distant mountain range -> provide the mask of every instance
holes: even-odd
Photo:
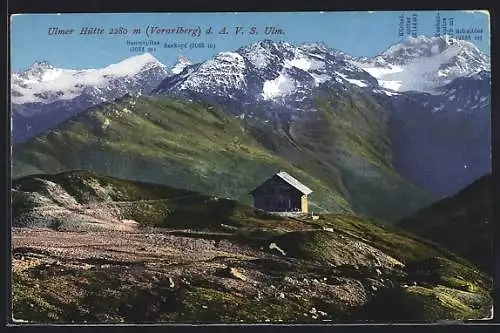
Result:
[[[439,88],[458,78],[466,77],[472,74],[485,71],[490,71],[490,59],[471,43],[447,37],[430,37],[420,36],[416,38],[411,37],[400,43],[394,44],[378,56],[371,58],[359,58],[356,63],[376,78],[381,86],[397,91],[419,91],[439,94]]]
[[[392,170],[437,197],[451,195],[491,170],[490,89],[490,59],[470,43],[446,37],[411,37],[373,58],[356,58],[322,44],[309,43],[297,46],[282,42],[278,43],[266,40],[247,45],[235,51],[218,53],[214,58],[194,64],[183,57],[170,69],[148,54],[130,58],[120,63],[97,70],[61,70],[44,63],[37,63],[24,73],[12,75],[12,88],[14,143],[21,143],[48,129],[44,137],[57,130],[58,125],[94,105],[113,100],[127,93],[132,96],[148,95],[186,100],[219,107],[225,112],[240,119],[244,130],[265,149],[293,164],[303,164],[305,159],[314,160],[330,178],[341,177],[334,182],[355,189],[360,180],[363,184],[374,183],[372,192],[377,190],[376,178],[380,176],[380,167]],[[18,161],[35,169],[52,172],[44,160],[27,160],[16,153]],[[356,194],[371,202],[372,191]],[[41,138],[27,144],[34,149]],[[27,169],[23,168],[15,173],[21,177]],[[26,144],[20,144],[16,151],[22,151]]]
[[[106,101],[111,101],[126,94],[137,95],[147,94],[157,86],[169,73],[168,68],[150,54],[143,54],[100,69],[73,70],[56,68],[44,61],[35,63],[23,73],[13,73],[11,80],[11,94],[13,125],[13,139],[14,143],[22,142],[66,120],[88,108]]]

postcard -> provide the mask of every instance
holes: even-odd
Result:
[[[15,324],[283,324],[394,323],[483,320],[493,318],[492,284],[491,109],[491,67],[488,11],[434,11],[163,13],[81,13],[12,15],[11,24],[12,262],[11,280],[12,320]]]

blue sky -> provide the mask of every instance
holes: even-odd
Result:
[[[396,11],[394,12],[323,12],[267,13],[146,13],[124,14],[26,14],[11,16],[11,63],[13,71],[19,71],[29,67],[34,61],[45,60],[57,67],[68,68],[100,68],[137,54],[131,51],[126,41],[157,41],[161,43],[152,54],[159,60],[167,65],[174,63],[180,54],[195,62],[202,61],[221,51],[232,51],[243,45],[262,39],[270,39],[298,44],[305,42],[321,42],[354,56],[374,56],[400,40],[399,29],[400,15],[410,18],[417,14],[417,35],[435,36],[437,11]],[[439,11],[440,19],[446,19],[447,25],[453,19],[453,29],[483,29],[483,33],[472,34],[472,38],[480,35],[483,40],[470,40],[480,49],[488,55],[490,51],[489,30],[489,17],[486,13],[458,11]],[[201,37],[195,37],[184,35],[158,35],[147,38],[145,31],[148,26],[157,26],[161,28],[174,28],[181,26],[187,28],[201,27]],[[79,35],[81,27],[97,27],[105,29],[105,35]],[[70,35],[48,35],[49,27],[76,30]],[[267,25],[282,29],[285,35],[264,35],[264,29]],[[189,43],[198,42],[214,44],[216,48],[189,49]],[[163,48],[163,43],[188,43],[188,49]],[[110,28],[127,28],[127,35],[108,35]],[[256,27],[259,34],[251,36],[247,33],[251,27]],[[242,26],[244,34],[235,35],[236,26]],[[141,28],[141,34],[131,35],[132,28]],[[224,35],[217,34],[225,26],[230,34]],[[205,35],[205,30],[212,26],[213,35]],[[404,38],[406,38],[406,27],[404,27]]]

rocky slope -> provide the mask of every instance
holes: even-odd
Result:
[[[491,279],[465,260],[433,244],[396,229],[382,226],[368,220],[346,215],[321,215],[315,221],[307,217],[285,218],[265,214],[234,202],[151,184],[140,183],[78,172],[52,176],[33,176],[17,181],[13,193],[13,307],[15,320],[34,322],[112,323],[145,322],[265,322],[301,322],[370,320],[381,321],[433,321],[443,319],[476,319],[489,317],[491,308]],[[100,215],[98,207],[107,209],[108,215]]]
[[[491,274],[493,270],[493,222],[492,217],[493,211],[492,190],[493,192],[492,176],[488,175],[481,178],[454,196],[444,199],[417,213],[410,217],[404,219],[397,225],[415,234],[434,241],[439,244],[466,258],[485,271]]]

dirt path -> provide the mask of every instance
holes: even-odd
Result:
[[[195,237],[185,237],[192,233],[202,236],[229,236],[229,233],[206,233],[187,230],[163,230],[159,232],[122,232],[118,231],[80,232],[59,232],[47,229],[12,228],[12,244],[13,254],[30,252],[30,250],[39,251],[56,257],[85,259],[92,258],[104,258],[125,261],[174,259],[178,261],[192,262],[198,260],[204,260],[223,255],[228,256],[232,255],[250,257],[254,257],[259,255],[256,251],[233,244],[225,240],[220,241]]]

